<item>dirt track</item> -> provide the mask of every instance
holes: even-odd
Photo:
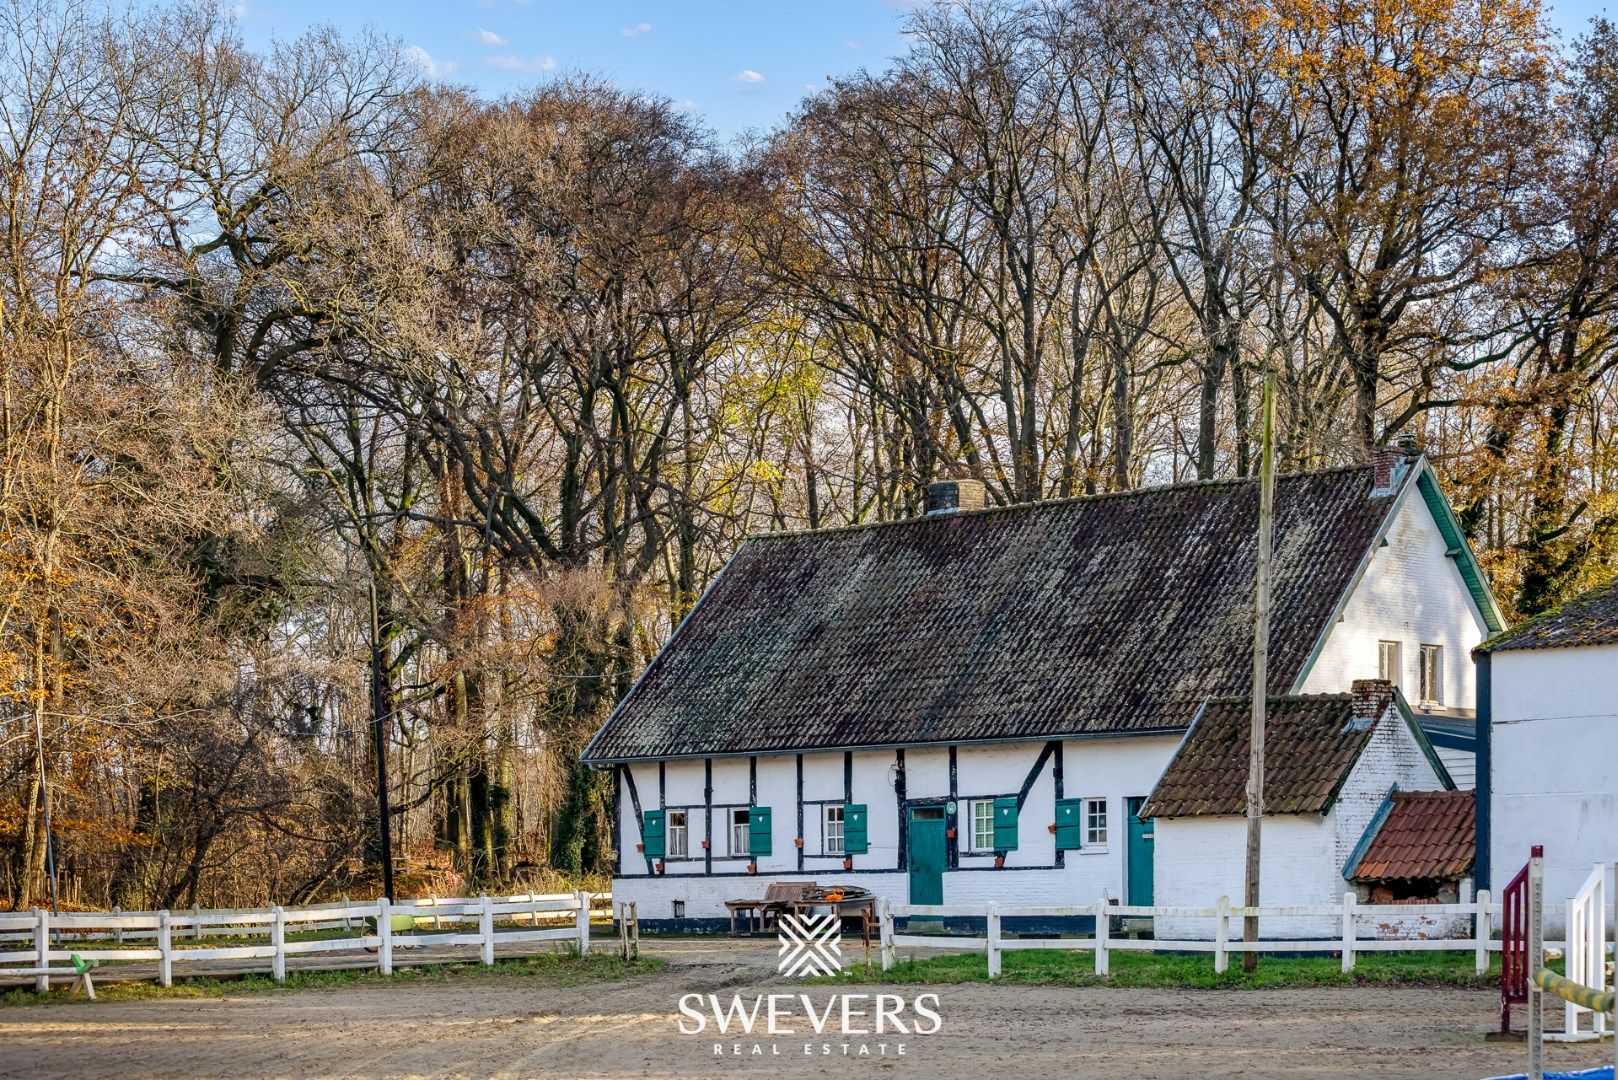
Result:
[[[832,1056],[804,1056],[802,1035],[763,1042],[766,1057],[715,1058],[713,1038],[680,1035],[675,1004],[686,993],[777,993],[798,991],[772,974],[770,946],[668,941],[647,947],[671,961],[668,970],[628,981],[558,990],[491,976],[486,984],[370,986],[340,990],[249,994],[228,998],[17,1007],[0,1010],[0,1077],[488,1076],[519,1077],[901,1076],[1202,1078],[1363,1077],[1479,1078],[1523,1069],[1522,1046],[1487,1044],[1479,1037],[1495,1017],[1496,1000],[1490,993],[1356,988],[1313,991],[1216,992],[961,986],[936,988],[944,1028],[937,1035],[904,1038],[905,1057],[844,1059],[837,1039]],[[1552,1046],[1551,1062],[1561,1068],[1610,1061],[1607,1048]],[[899,987],[907,998],[927,988]]]

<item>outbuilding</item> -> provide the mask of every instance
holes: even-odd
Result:
[[[1478,650],[1479,833],[1480,861],[1487,855],[1486,878],[1497,893],[1527,860],[1532,845],[1544,846],[1546,903],[1556,905],[1575,894],[1597,864],[1610,865],[1618,856],[1618,584],[1617,580],[1570,601],[1557,610],[1490,640]],[[1560,932],[1560,916],[1552,915],[1550,933]]]
[[[1448,792],[1454,785],[1399,691],[1385,681],[1359,680],[1348,694],[1278,696],[1267,701],[1265,791],[1260,896],[1263,905],[1312,906],[1339,904],[1366,849],[1373,843],[1399,792]],[[1170,907],[1207,907],[1222,895],[1240,904],[1245,883],[1246,783],[1250,738],[1251,699],[1218,699],[1201,710],[1150,797],[1144,812],[1155,820],[1158,903]],[[1333,934],[1333,918],[1262,920],[1261,932],[1278,937],[1306,937]],[[1212,937],[1211,919],[1159,920],[1158,936],[1168,938]],[[1368,899],[1369,889],[1355,889]]]

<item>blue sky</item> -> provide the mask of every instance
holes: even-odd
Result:
[[[497,96],[569,70],[591,71],[624,86],[660,94],[702,114],[722,138],[774,125],[805,95],[807,87],[820,87],[827,76],[850,73],[865,65],[879,70],[903,45],[899,30],[908,5],[900,0],[755,0],[751,2],[661,2],[657,0],[440,0],[436,3],[407,0],[250,0],[236,6],[249,44],[295,37],[310,25],[329,22],[351,32],[369,25],[405,42],[428,72]]]
[[[706,0],[590,0],[586,2],[551,0],[246,0],[238,5],[242,30],[251,44],[296,37],[311,25],[328,21],[349,32],[369,25],[400,39],[429,73],[498,96],[570,70],[592,71],[626,87],[662,95],[702,115],[723,139],[773,126],[812,88],[819,88],[827,77],[867,68],[878,69],[903,48],[901,25],[912,0]],[[1566,0],[1552,8],[1551,22],[1566,33],[1576,32],[1591,15],[1609,8],[1605,0]]]

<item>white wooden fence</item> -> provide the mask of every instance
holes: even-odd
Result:
[[[156,961],[158,983],[169,987],[178,967],[180,974],[208,974],[207,968],[186,969],[208,961],[269,961],[266,969],[277,982],[285,979],[288,957],[331,953],[321,968],[376,968],[383,976],[393,973],[395,948],[432,948],[432,961],[494,963],[497,945],[542,942],[569,942],[585,955],[590,949],[590,917],[595,909],[610,917],[611,894],[578,893],[441,898],[392,903],[386,900],[254,909],[134,912],[0,913],[0,977],[32,976],[37,990],[47,991],[49,979],[73,974],[67,964],[74,955],[105,965]],[[287,935],[316,930],[353,932],[334,937],[289,941]],[[197,944],[205,940],[268,936],[267,944]],[[152,940],[152,947],[128,946],[126,942]],[[103,943],[103,947],[84,947],[83,943]]]
[[[1607,931],[1606,879],[1610,868],[1597,863],[1575,896],[1567,900],[1565,922],[1567,945],[1565,956],[1565,977],[1577,983],[1603,992],[1607,987],[1605,966]],[[1564,1001],[1564,1030],[1545,1036],[1555,1041],[1581,1041],[1598,1039],[1606,1032],[1607,1018],[1604,1013],[1596,1012],[1570,1001]],[[1580,1024],[1585,1016],[1591,1021],[1588,1029]]]
[[[989,977],[999,977],[1003,952],[1014,950],[1092,951],[1097,975],[1109,974],[1111,953],[1123,951],[1212,953],[1215,972],[1226,972],[1231,954],[1253,951],[1268,953],[1340,953],[1343,972],[1353,971],[1357,954],[1374,952],[1447,951],[1472,953],[1477,972],[1487,970],[1490,952],[1500,951],[1500,941],[1492,936],[1492,919],[1501,911],[1485,889],[1472,902],[1449,904],[1362,904],[1353,893],[1346,893],[1340,905],[1244,907],[1223,897],[1209,908],[1126,906],[1105,898],[1087,906],[1045,907],[1006,905],[900,905],[884,899],[878,902],[882,969],[891,970],[899,947],[986,952]],[[1213,939],[1151,939],[1114,937],[1110,925],[1118,917],[1215,920]],[[1414,917],[1449,917],[1470,916],[1472,933],[1463,937],[1365,936],[1360,929],[1360,919],[1408,920]],[[1252,943],[1240,940],[1240,920],[1250,916],[1270,921],[1297,918],[1340,920],[1341,933],[1330,937],[1262,939]],[[1093,917],[1095,929],[1093,937],[1008,938],[1001,932],[1004,918]],[[898,933],[895,920],[906,917],[972,918],[985,920],[985,936]]]

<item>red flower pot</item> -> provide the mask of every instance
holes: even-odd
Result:
[[[843,859],[843,870],[853,870],[853,860],[850,856]]]
[[[995,868],[1004,868],[1005,862],[1004,856],[996,856],[994,862]]]
[[[655,863],[655,869],[657,873],[663,873],[665,864],[660,860]]]

